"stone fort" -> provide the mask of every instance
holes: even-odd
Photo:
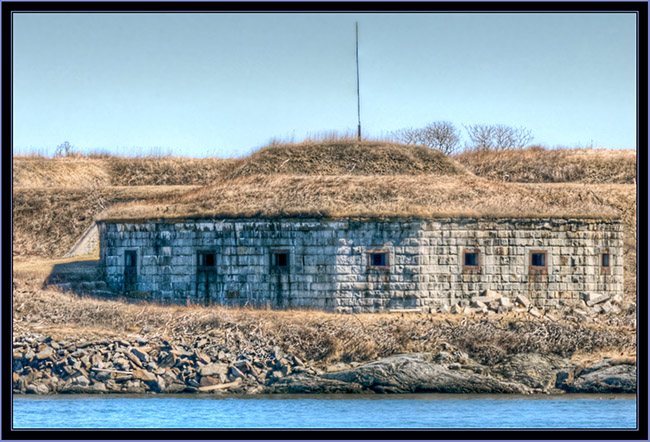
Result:
[[[377,220],[346,218],[336,219],[282,218],[166,219],[98,221],[101,261],[108,285],[113,290],[167,303],[186,303],[264,306],[275,308],[310,308],[341,312],[375,312],[396,309],[431,311],[478,295],[485,290],[493,290],[512,300],[523,294],[539,307],[553,307],[577,303],[586,291],[612,295],[623,294],[623,227],[620,221],[603,219],[543,218],[471,218],[467,217]]]

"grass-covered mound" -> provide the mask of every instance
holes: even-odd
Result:
[[[468,173],[452,159],[438,151],[421,146],[410,146],[387,142],[342,138],[337,140],[315,141],[311,140],[295,144],[277,144],[268,146],[241,160],[241,164],[227,178],[235,178],[244,176],[281,174],[286,175],[309,175],[313,176],[330,175],[372,175],[376,176],[395,175],[428,175],[447,176],[464,175]]]
[[[13,221],[13,257],[33,256],[48,257],[59,257],[68,252],[84,231],[94,223],[96,217],[104,210],[114,204],[134,201],[138,204],[144,204],[147,200],[153,204],[185,192],[193,187],[183,186],[93,187],[39,188],[14,188],[12,201]]]
[[[457,155],[453,158],[476,175],[493,180],[516,182],[539,183],[552,183],[567,182],[597,184],[636,184],[636,152],[632,150],[578,149],[547,149],[540,147],[531,147],[527,149],[499,151],[471,151]]]
[[[462,216],[479,217],[580,217],[603,218],[619,216],[618,201],[634,199],[634,190],[628,187],[612,185],[605,189],[575,185],[544,185],[494,182],[470,176],[452,177],[398,175],[392,176],[360,176],[255,175],[231,180],[224,180],[165,201],[158,201],[154,204],[143,202],[114,205],[100,216],[105,220],[132,220],[152,218],[221,217],[280,217],[287,216],[310,217],[359,217],[382,218]]]
[[[21,156],[13,158],[13,188],[53,188],[86,187],[90,185],[104,186],[203,185],[209,184],[233,169],[235,164],[239,164],[239,160],[215,158],[214,157],[201,159],[165,156],[154,156],[130,158],[113,156],[75,156],[52,158],[33,156]]]

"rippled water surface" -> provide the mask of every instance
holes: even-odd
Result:
[[[184,396],[61,396],[39,397],[25,396],[13,397],[13,428],[634,428],[636,424],[636,399],[630,395],[610,395],[542,397],[433,395],[422,394],[397,396],[259,396],[244,398],[227,398]]]

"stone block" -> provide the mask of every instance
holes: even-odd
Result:
[[[587,306],[591,307],[597,304],[607,301],[611,297],[607,294],[604,294],[589,292],[583,294],[583,297],[587,305]]]
[[[492,290],[484,290],[480,296],[476,296],[472,297],[472,301],[476,302],[489,303],[498,299],[502,297],[499,293]]]
[[[205,366],[199,368],[199,374],[202,376],[215,376],[224,375],[224,376],[228,374],[228,364],[220,363],[212,363]]]
[[[613,306],[614,307],[610,301],[609,301],[599,304],[599,305],[603,311],[605,312],[603,313],[609,314],[613,312],[614,310]]]
[[[503,297],[501,297],[497,302],[503,307],[507,309],[508,309],[512,308],[512,304],[509,298]]]

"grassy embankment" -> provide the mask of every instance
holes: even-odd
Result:
[[[14,331],[38,330],[63,336],[95,336],[131,333],[166,333],[187,338],[211,330],[244,346],[275,345],[290,347],[307,359],[364,360],[401,352],[431,351],[445,341],[486,360],[521,351],[550,352],[584,358],[613,351],[634,353],[634,328],[613,323],[604,328],[596,325],[542,322],[510,314],[488,319],[416,315],[367,314],[353,316],[311,311],[276,311],[135,304],[83,298],[40,287],[51,268],[98,215],[127,217],[211,214],[242,215],[376,216],[378,212],[395,216],[462,214],[478,216],[507,215],[621,216],[625,224],[625,298],[636,299],[636,187],[629,181],[636,171],[630,152],[596,152],[597,161],[575,161],[593,153],[530,150],[513,153],[509,182],[503,182],[504,152],[475,157],[468,153],[451,159],[426,149],[370,142],[359,145],[349,139],[330,144],[314,142],[295,145],[273,145],[241,160],[162,158],[71,158],[51,159],[23,157],[14,159]],[[533,161],[539,167],[520,168],[515,165]],[[571,172],[547,173],[550,167]],[[561,182],[565,176],[577,182]]]

